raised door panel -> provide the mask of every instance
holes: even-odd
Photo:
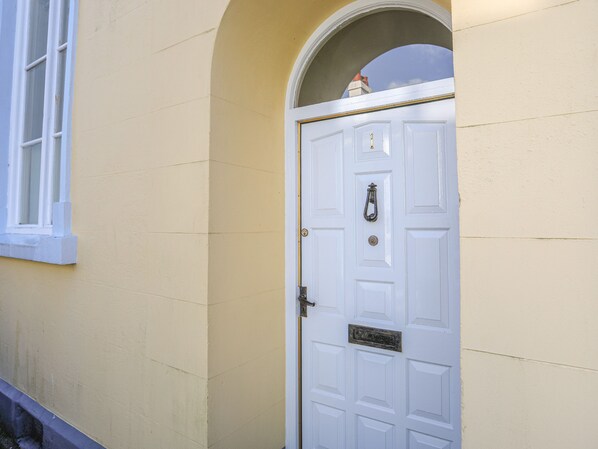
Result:
[[[356,418],[357,440],[357,449],[394,449],[394,426],[391,424],[366,417],[357,415]]]
[[[390,172],[373,172],[371,173],[360,173],[355,176],[356,196],[355,214],[356,226],[355,241],[358,267],[393,268],[393,255],[392,202],[392,176]],[[376,192],[378,207],[378,219],[373,222],[366,221],[363,216],[367,197],[368,187],[372,183],[376,185]],[[376,245],[370,244],[369,237],[376,237],[377,241]],[[369,203],[368,214],[373,213],[373,205]]]
[[[314,342],[312,348],[312,378],[311,383],[313,392],[335,397],[341,399],[345,399],[345,374],[346,370],[345,363],[345,353],[346,351],[344,347],[328,344],[318,342]]]
[[[380,325],[390,325],[395,324],[396,306],[396,301],[394,295],[394,284],[390,282],[376,282],[359,280],[356,282],[355,307],[355,316],[356,320]]]
[[[374,122],[364,124],[355,128],[355,144],[354,148],[355,152],[355,160],[359,162],[387,158],[391,156],[391,126],[390,122]]]
[[[336,216],[343,215],[344,208],[343,183],[343,133],[339,132],[329,136],[324,137],[311,141],[309,147],[311,163],[310,171],[309,175],[311,180],[311,192],[310,199],[312,216],[316,217],[321,216]]]
[[[409,441],[408,449],[452,449],[451,442],[443,439],[437,438],[433,436],[413,431],[409,431],[408,443]]]
[[[318,310],[332,313],[343,314],[345,309],[344,286],[344,231],[341,229],[313,229],[310,237],[312,246],[311,257],[310,263],[314,270],[313,289],[310,289],[310,297],[317,299]]]
[[[355,366],[356,374],[355,378],[356,398],[358,404],[367,406],[392,412],[394,411],[394,391],[396,378],[394,366],[394,356],[361,350],[356,350],[356,357]]]
[[[445,329],[449,327],[448,261],[448,230],[407,230],[407,286],[408,308],[407,312],[409,325],[424,326],[431,328],[441,328]]]
[[[312,439],[312,443],[310,447],[314,449],[344,449],[346,446],[346,436],[345,411],[315,402],[312,402],[312,420],[313,432],[311,433]]]
[[[451,424],[450,407],[450,367],[426,362],[410,360],[408,362],[407,384],[408,394],[408,416],[413,419],[426,421],[445,426]]]
[[[446,168],[445,123],[418,123],[405,123],[404,127],[406,158],[406,178],[407,212],[411,214],[430,213],[445,213],[447,209],[446,186]]]

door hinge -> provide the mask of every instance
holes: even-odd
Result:
[[[303,317],[307,318],[307,308],[308,306],[313,307],[317,304],[314,302],[312,302],[307,299],[307,287],[301,286],[299,286],[299,294],[298,299],[300,307],[300,316]]]

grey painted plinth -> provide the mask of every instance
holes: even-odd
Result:
[[[59,418],[31,398],[4,381],[0,378],[0,423],[18,442],[22,449],[105,449],[105,448]]]

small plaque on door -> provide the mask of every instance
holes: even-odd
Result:
[[[398,352],[402,352],[402,333],[398,331],[389,330],[349,324],[348,329],[348,339],[349,343],[368,346]]]

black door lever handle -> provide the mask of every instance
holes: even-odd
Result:
[[[298,288],[300,289],[300,293],[297,299],[298,299],[300,306],[300,316],[303,317],[307,317],[307,308],[308,306],[313,307],[317,304],[316,303],[308,300],[307,297],[307,287],[301,286]]]

